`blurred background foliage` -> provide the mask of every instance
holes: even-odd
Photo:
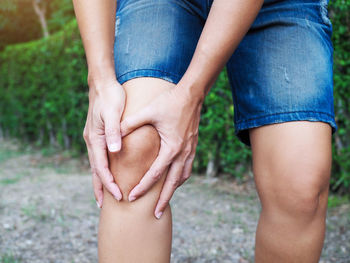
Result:
[[[52,147],[56,149],[65,149],[75,154],[86,154],[82,133],[88,105],[87,71],[83,49],[74,15],[71,0],[0,0],[0,137],[16,137],[27,143],[33,143],[40,147]],[[225,71],[223,71],[205,101],[199,131],[200,135],[196,158],[193,171],[211,177],[225,174],[243,180],[252,176],[250,162],[252,152],[235,137],[233,126],[233,109],[230,89]],[[329,15],[333,23],[334,67],[334,87],[336,118],[339,130],[333,137],[333,158],[331,190],[343,194],[350,194],[350,112],[349,100],[350,86],[350,0],[331,0],[329,6]]]

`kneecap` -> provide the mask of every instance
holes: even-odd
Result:
[[[145,174],[156,158],[158,154],[160,146],[160,138],[156,129],[150,125],[144,125],[126,136],[122,138],[122,144],[121,151],[117,153],[109,153],[110,169],[118,185],[121,189],[123,195],[123,199],[127,200],[127,196],[131,190],[141,179],[144,174]]]

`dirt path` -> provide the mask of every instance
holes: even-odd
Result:
[[[86,161],[66,157],[62,154],[44,158],[38,151],[28,150],[19,151],[16,146],[2,142],[0,148],[0,263],[29,262],[97,262],[97,235],[98,211],[92,194],[91,179]],[[206,183],[203,177],[194,176],[176,192],[172,202],[172,207],[174,222],[173,228],[174,232],[172,256],[172,262],[235,262],[240,263],[253,262],[254,233],[260,207],[252,182],[240,187],[233,182],[222,179],[213,184]],[[332,262],[341,263],[350,262],[350,206],[345,204],[334,208],[330,208],[328,213],[326,240],[321,262]]]

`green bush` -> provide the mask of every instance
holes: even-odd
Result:
[[[333,162],[331,183],[333,191],[350,194],[350,109],[350,28],[350,2],[346,0],[336,0],[330,1],[330,12],[329,12],[333,27],[333,31],[332,40],[335,52],[334,53],[334,97],[336,121],[339,129],[333,138]]]
[[[226,71],[222,71],[213,87],[206,97],[202,109],[199,130],[199,136],[196,159],[194,165],[194,170],[201,173],[205,172],[209,176],[213,176],[218,173],[227,173],[239,177],[250,167],[251,153],[250,149],[238,140],[234,133],[233,118],[234,111],[231,92]]]
[[[5,136],[13,136],[21,138],[27,141],[34,141],[42,145],[51,145],[77,149],[81,151],[84,147],[82,133],[88,105],[87,86],[86,80],[87,72],[85,59],[81,41],[76,22],[73,21],[66,26],[64,31],[54,34],[50,38],[26,43],[9,46],[0,54],[0,129]]]

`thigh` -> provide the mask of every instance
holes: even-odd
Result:
[[[333,92],[333,74],[332,70],[333,56],[333,49],[331,41],[332,26],[328,18],[325,0],[266,0],[254,23],[227,64],[227,68],[232,90],[235,107],[235,127],[238,138],[246,144],[250,145],[248,129],[264,125],[289,121],[320,121],[328,123],[334,133],[337,129],[334,117]]]
[[[298,212],[305,213],[305,211],[312,210],[320,203],[321,207],[320,213],[324,213],[327,205],[327,197],[331,168],[332,158],[331,135],[331,127],[327,124],[323,122],[294,121],[290,122],[267,125],[261,127],[253,128],[249,130],[252,148],[253,168],[254,175],[257,188],[263,207],[272,210],[274,206],[281,208],[297,215]]]
[[[193,4],[197,1],[170,0],[166,1],[162,0],[122,0],[118,2],[116,18],[114,53],[117,79],[121,84],[130,79],[140,77],[154,77],[163,79],[176,84],[181,78],[185,72],[190,62],[203,27],[204,21],[204,5],[199,3]]]

